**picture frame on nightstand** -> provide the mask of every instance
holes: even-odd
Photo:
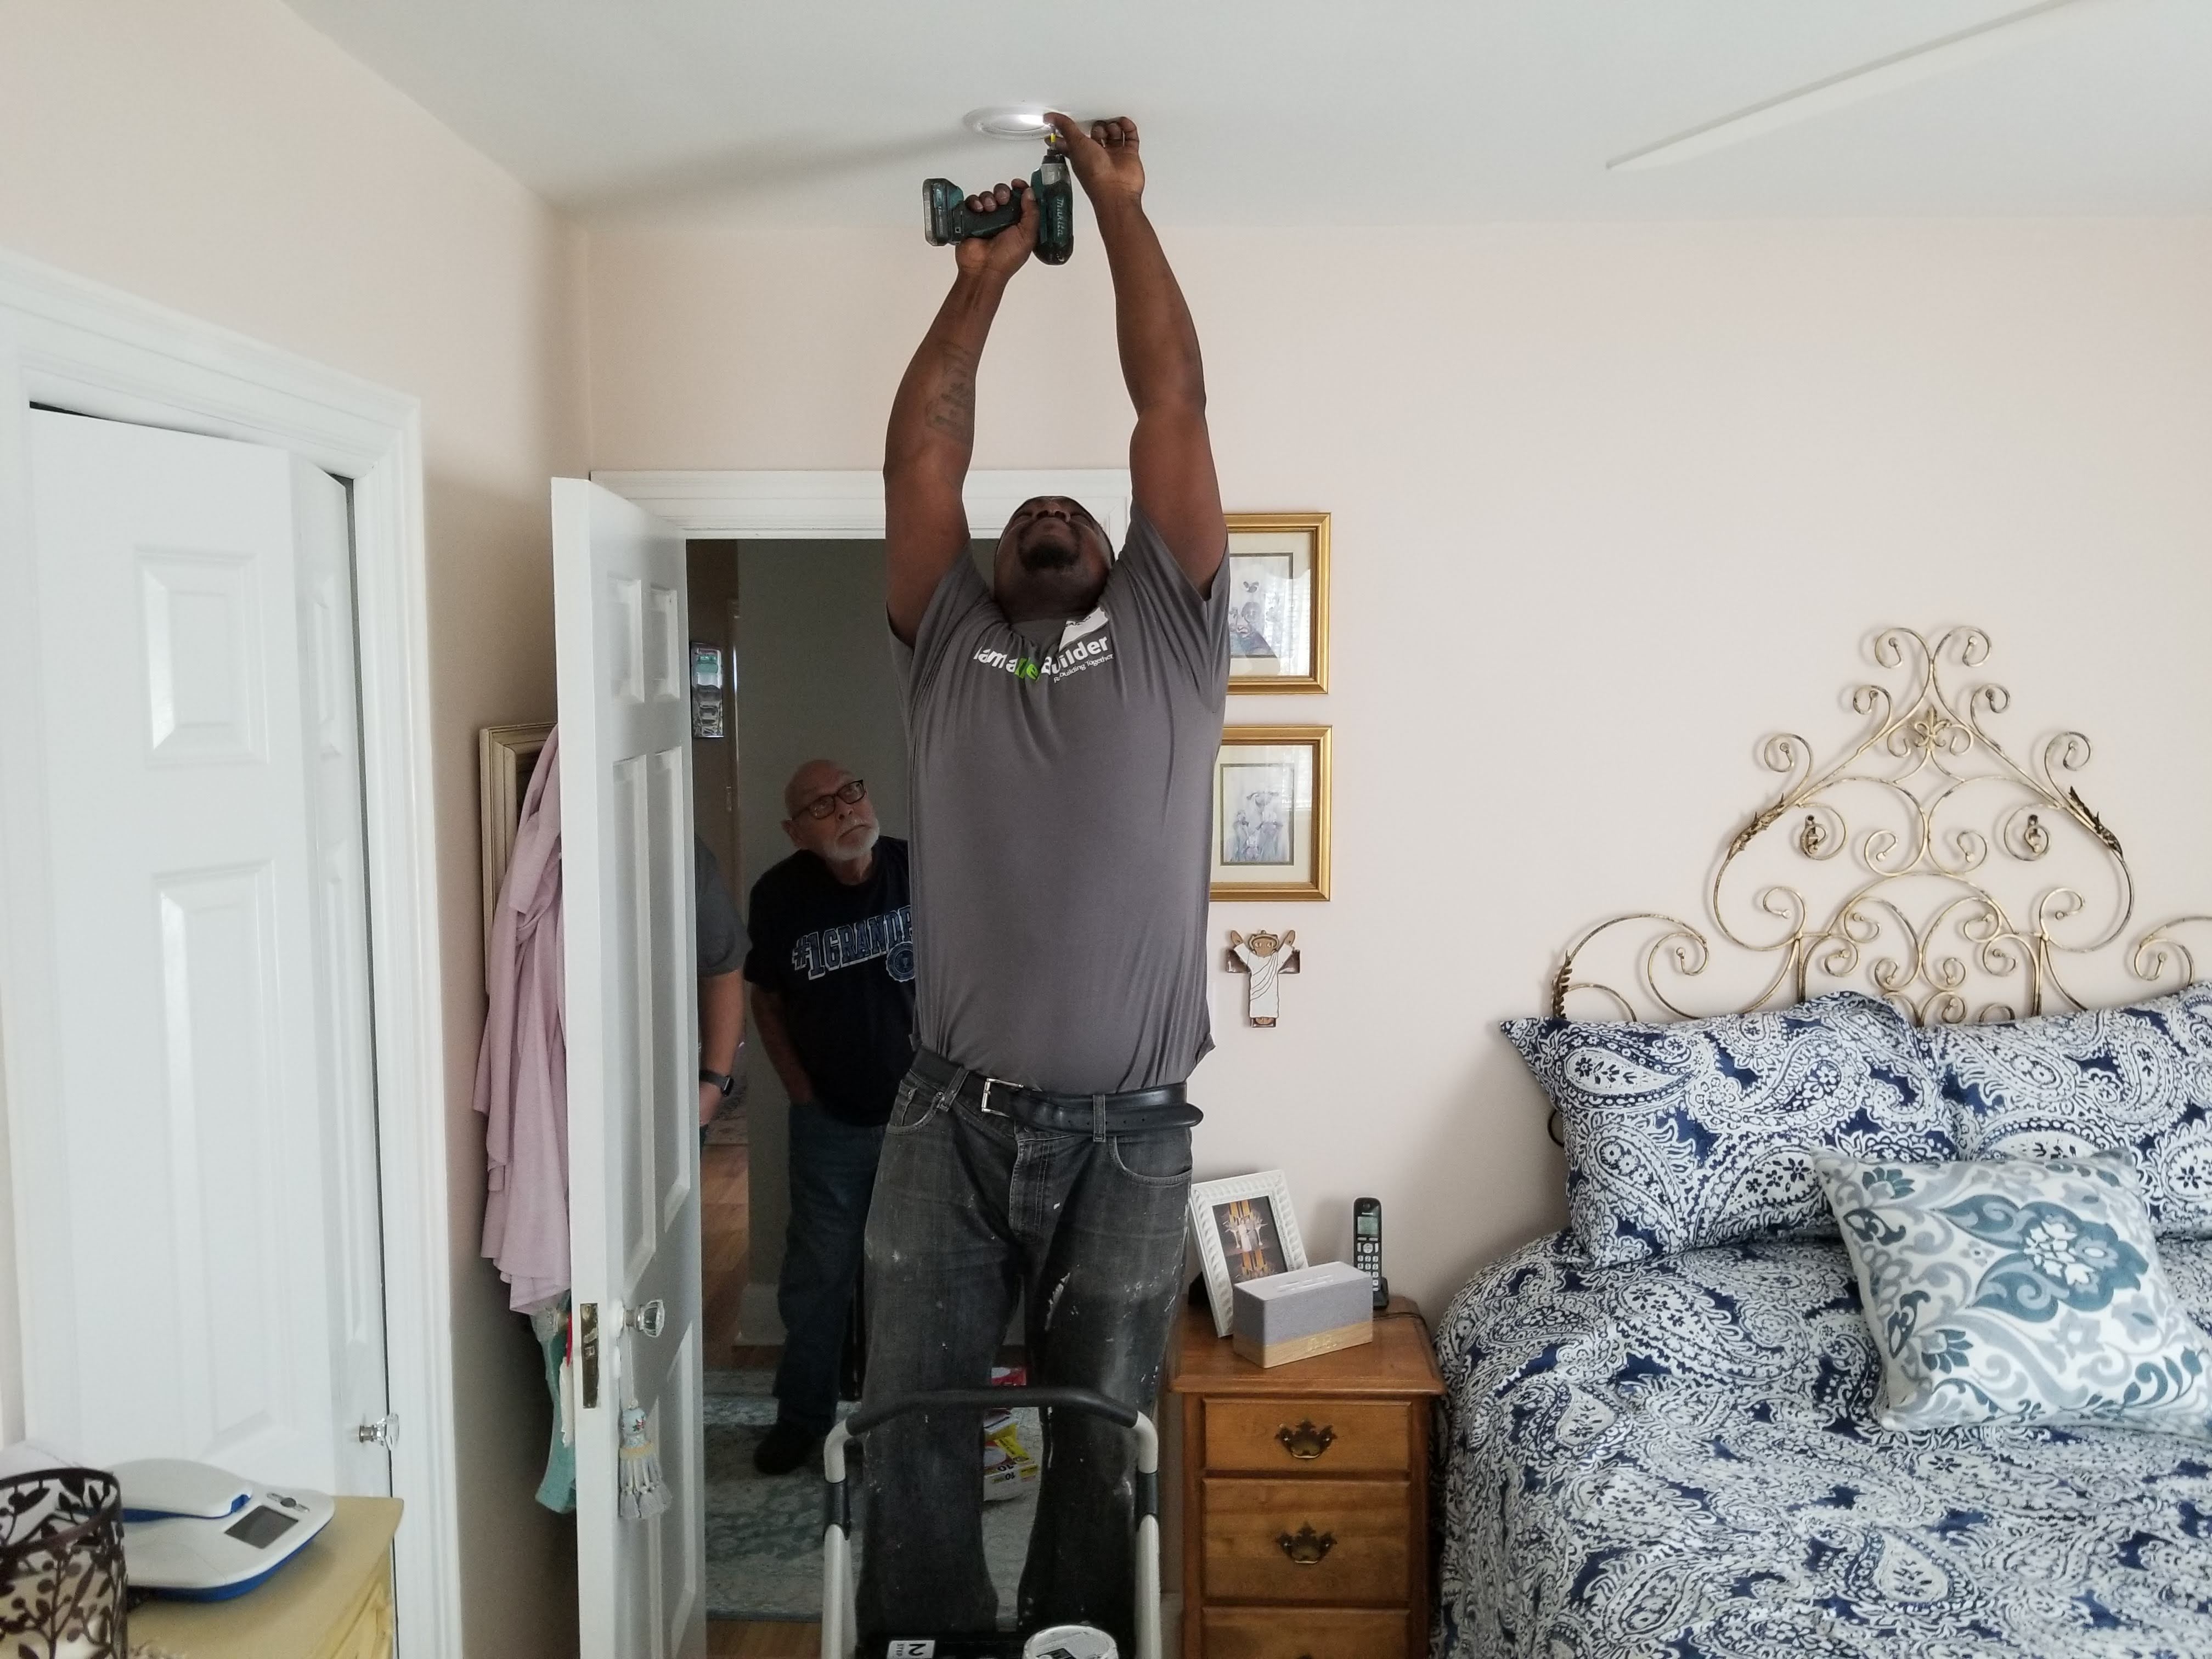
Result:
[[[1308,1264],[1284,1171],[1279,1170],[1192,1185],[1188,1207],[1191,1231],[1201,1262],[1217,1334],[1226,1338],[1231,1333],[1234,1285],[1248,1280],[1305,1267]]]

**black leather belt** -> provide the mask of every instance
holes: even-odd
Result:
[[[994,1079],[957,1066],[935,1053],[924,1049],[917,1051],[911,1072],[937,1091],[988,1115],[1005,1117],[1021,1128],[1048,1132],[1091,1134],[1094,1138],[1194,1126],[1202,1121],[1202,1113],[1188,1101],[1185,1085],[1179,1084],[1138,1091],[1088,1095],[1041,1091]]]

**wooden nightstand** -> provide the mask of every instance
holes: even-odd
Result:
[[[1431,1401],[1443,1392],[1426,1328],[1402,1297],[1377,1318],[1373,1343],[1267,1370],[1235,1356],[1203,1309],[1185,1311],[1170,1390],[1182,1401],[1182,1659],[1421,1659],[1428,1646],[1431,1588],[1428,1531]]]

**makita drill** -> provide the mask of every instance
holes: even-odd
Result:
[[[1035,257],[1049,265],[1066,263],[1073,252],[1073,189],[1068,166],[1057,134],[1048,135],[1044,158],[1032,176],[1031,185],[1038,202],[1039,217]],[[966,195],[950,179],[931,178],[924,183],[926,240],[933,246],[945,246],[973,237],[989,238],[1018,222],[1023,207],[1019,191],[1005,204],[979,214],[966,207]]]

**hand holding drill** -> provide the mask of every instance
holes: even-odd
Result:
[[[1067,179],[1071,169],[1099,212],[1140,200],[1144,180],[1136,125],[1126,117],[1092,122],[1087,131],[1062,112],[1047,116],[1052,129],[1044,159],[1029,183],[1018,179],[963,198],[951,180],[936,177],[925,182],[925,234],[933,245],[955,244],[962,270],[1011,276],[1032,252],[1046,264],[1064,264],[1073,252],[1073,203]]]

